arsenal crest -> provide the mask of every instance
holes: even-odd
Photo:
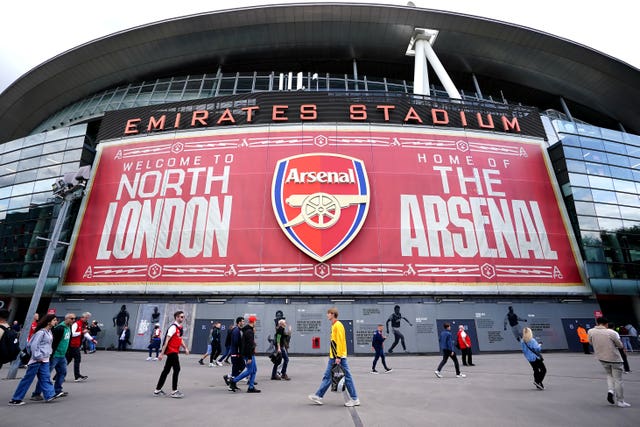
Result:
[[[370,191],[365,165],[361,160],[340,154],[318,153],[293,156],[280,160],[276,165],[272,185],[272,204],[277,221],[289,240],[302,251],[319,262],[323,262],[337,254],[355,238],[364,223],[369,209]]]

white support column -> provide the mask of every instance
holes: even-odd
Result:
[[[414,47],[415,51],[414,72],[414,79],[413,90],[414,94],[430,96],[430,91],[428,77],[428,69],[424,45],[428,45],[428,41],[422,38],[418,38],[415,42]]]
[[[424,48],[426,57],[428,62],[430,63],[439,79],[445,88],[450,98],[455,99],[461,99],[461,96],[450,77],[437,56],[430,43],[424,43]]]
[[[420,28],[415,28],[414,33],[407,49],[406,55],[411,56],[415,56],[414,69],[414,94],[430,95],[428,75],[428,64],[431,65],[440,81],[445,88],[449,97],[453,99],[461,99],[460,93],[457,89],[435,53],[432,47],[439,31]]]

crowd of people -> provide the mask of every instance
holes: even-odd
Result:
[[[79,318],[73,313],[66,313],[61,322],[55,314],[34,315],[28,334],[28,357],[25,373],[15,390],[9,405],[14,406],[25,405],[25,397],[35,378],[37,382],[29,400],[50,402],[69,395],[63,388],[67,375],[67,368],[73,360],[73,377],[75,382],[81,382],[89,378],[80,371],[83,349],[85,354],[95,352],[100,327],[97,321],[91,321],[91,312],[84,312]],[[212,322],[207,352],[198,359],[198,364],[205,365],[204,360],[209,357],[209,367],[222,367],[226,363],[231,365],[230,373],[222,376],[230,392],[238,392],[240,381],[247,381],[247,393],[260,393],[256,379],[258,368],[255,333],[257,317],[252,315],[246,319],[241,315],[227,328],[223,353],[221,322]],[[633,350],[633,345],[627,344],[625,338],[637,340],[637,332],[630,323],[621,330],[603,317],[599,317],[596,326],[588,330],[581,324],[577,324],[576,335],[586,355],[593,352],[605,371],[607,380],[606,401],[621,408],[631,406],[625,401],[622,381],[623,372],[631,372],[625,352]],[[185,395],[179,390],[180,359],[179,354],[182,348],[189,355],[188,345],[183,338],[185,313],[180,310],[174,313],[173,320],[164,334],[158,322],[150,333],[147,360],[166,360],[152,395],[181,398]],[[322,405],[328,388],[346,390],[350,399],[343,404],[348,407],[359,406],[360,402],[348,363],[346,334],[337,309],[333,307],[327,310],[326,316],[331,325],[331,336],[328,362],[317,391],[308,397],[314,404]],[[456,378],[466,378],[458,363],[457,350],[461,353],[463,366],[473,366],[471,331],[461,323],[455,336],[451,331],[451,323],[444,322],[439,337],[439,346],[442,358],[435,371],[436,378],[443,378],[443,369],[450,358],[453,362]],[[288,381],[289,349],[292,331],[281,311],[277,311],[274,321],[274,332],[270,356],[272,362],[271,381]],[[542,353],[542,344],[534,337],[532,328],[523,327],[516,337],[523,354],[533,371],[533,385],[540,390],[545,390],[544,381],[547,371]],[[371,373],[378,374],[377,363],[381,361],[385,374],[394,371],[387,364],[384,347],[387,336],[383,334],[384,324],[378,324],[371,338],[371,348],[374,354]],[[130,341],[128,314],[125,306],[114,319],[114,327],[118,327],[119,350],[125,350]],[[393,323],[395,340],[388,353],[399,343],[404,347],[404,338],[398,329],[402,317],[397,306],[387,323]],[[9,311],[0,309],[0,339],[7,328],[18,329],[7,323]],[[513,318],[511,330],[515,330],[515,320],[522,321],[510,309],[505,322]],[[171,392],[165,394],[163,387],[171,372]]]

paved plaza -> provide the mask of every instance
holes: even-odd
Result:
[[[386,359],[394,371],[388,374],[371,375],[371,357],[350,357],[349,361],[362,405],[354,408],[343,407],[343,394],[327,392],[323,406],[317,406],[306,398],[317,389],[326,364],[326,357],[292,357],[288,371],[292,381],[270,381],[271,364],[265,356],[258,356],[258,387],[263,392],[259,394],[245,394],[246,386],[241,382],[243,392],[231,393],[223,383],[222,376],[230,370],[227,366],[212,368],[196,364],[200,355],[181,355],[180,389],[186,394],[183,399],[154,397],[152,393],[164,362],[146,361],[146,353],[99,351],[95,354],[83,355],[82,374],[90,376],[86,382],[76,384],[71,373],[64,388],[70,395],[52,403],[33,402],[26,399],[27,405],[12,408],[7,405],[19,380],[6,380],[6,365],[0,372],[0,426],[134,426],[138,427],[155,426],[332,426],[440,426],[444,425],[501,426],[617,426],[638,426],[640,422],[640,355],[632,354],[629,358],[633,373],[624,375],[625,398],[633,407],[622,409],[606,403],[606,384],[604,372],[593,356],[576,353],[545,353],[548,374],[545,380],[546,390],[540,392],[532,385],[532,369],[520,353],[483,354],[473,355],[476,366],[463,369],[468,378],[457,379],[450,360],[443,370],[444,378],[436,378],[433,371],[441,358],[435,355],[421,356],[392,355]],[[164,390],[169,392],[171,380],[169,376]]]

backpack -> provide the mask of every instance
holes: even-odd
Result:
[[[20,352],[19,339],[18,334],[12,328],[8,328],[0,325],[0,329],[1,328],[5,331],[0,341],[0,365],[5,363],[9,363],[14,361],[17,357]]]

